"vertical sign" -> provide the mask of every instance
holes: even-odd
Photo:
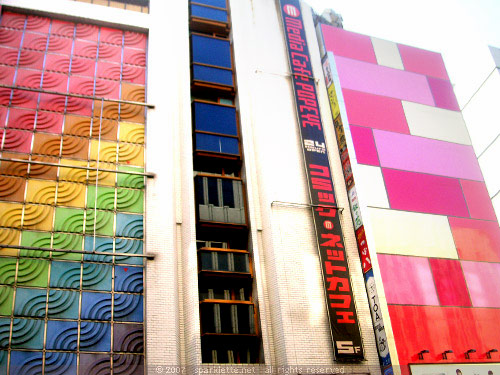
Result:
[[[336,206],[336,200],[320,114],[314,78],[312,76],[312,68],[300,8],[299,0],[280,0],[281,12],[288,52],[303,147],[305,165],[311,201],[314,208],[313,213],[325,288],[335,356],[336,360],[362,360],[364,357],[361,336],[355,307],[341,227]]]

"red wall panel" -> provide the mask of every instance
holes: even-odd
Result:
[[[444,259],[430,258],[429,260],[435,283],[439,299],[441,305],[450,306],[471,306],[471,302],[468,293],[466,284],[459,260]]]

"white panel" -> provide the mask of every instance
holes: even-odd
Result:
[[[493,197],[500,189],[500,175],[499,171],[500,153],[500,137],[498,137],[486,150],[479,158],[479,162],[484,178],[490,197]]]
[[[396,43],[377,38],[371,37],[372,42],[377,61],[377,64],[393,68],[404,70],[404,68],[399,52],[398,48]]]
[[[362,165],[360,164],[356,166],[356,173],[354,176],[359,201],[365,206],[371,206],[385,208],[389,208],[389,205],[384,182],[381,171],[381,168],[372,166]]]
[[[370,223],[375,241],[376,252],[378,253],[444,258],[459,259],[455,246],[448,220],[446,216],[435,215],[373,208],[368,208]]]
[[[470,145],[471,143],[465,123],[460,112],[443,109],[411,102],[402,102],[411,135],[413,135],[456,143]]]

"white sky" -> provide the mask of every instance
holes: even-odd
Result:
[[[344,29],[441,53],[460,104],[462,106],[495,67],[487,45],[500,48],[500,0],[343,0],[306,0],[320,15],[325,8],[330,8],[343,16]]]

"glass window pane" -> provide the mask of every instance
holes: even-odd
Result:
[[[241,254],[235,253],[233,254],[234,260],[234,271],[237,272],[249,272],[248,265],[248,255],[246,254]]]
[[[197,17],[205,18],[211,20],[222,22],[227,22],[227,12],[222,10],[196,5],[192,4],[194,5],[191,5],[191,15]]]
[[[216,206],[220,206],[219,201],[218,186],[217,179],[213,178],[207,178],[208,186],[208,196],[209,200],[208,203]]]
[[[235,207],[234,196],[233,185],[233,181],[231,180],[222,180],[223,201],[223,206],[225,206],[233,208]]]
[[[222,105],[200,102],[194,102],[195,122],[195,129],[198,130],[236,136],[237,134],[236,112],[235,108]]]
[[[196,62],[209,65],[231,68],[232,67],[231,58],[230,45],[229,41],[200,35],[192,34],[191,41],[193,62]]]
[[[217,254],[218,260],[218,270],[221,271],[229,271],[228,256],[228,254],[226,253],[219,253]]]
[[[201,252],[200,254],[201,264],[202,270],[213,270],[212,257],[212,256],[210,252]]]

